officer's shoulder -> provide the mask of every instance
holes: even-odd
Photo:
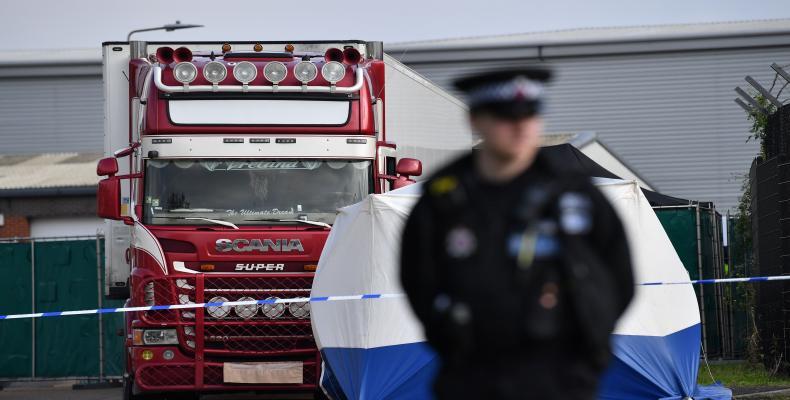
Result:
[[[467,152],[447,164],[431,175],[425,182],[425,187],[424,191],[425,197],[442,197],[460,189],[461,180],[462,176],[473,171],[474,166],[473,161],[473,157],[471,152]]]

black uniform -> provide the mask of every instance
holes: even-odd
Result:
[[[442,367],[435,383],[435,392],[440,399],[591,399],[595,397],[598,379],[609,358],[609,337],[616,321],[630,301],[634,289],[629,251],[622,226],[612,207],[588,177],[566,169],[560,163],[539,152],[532,166],[518,177],[505,184],[488,183],[477,174],[472,153],[463,157],[437,173],[424,184],[424,194],[411,213],[403,233],[401,266],[402,284],[416,314],[423,323],[428,341],[440,356]]]

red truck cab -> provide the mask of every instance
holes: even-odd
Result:
[[[341,41],[288,43],[104,43],[107,152],[117,150],[99,163],[98,210],[99,216],[115,222],[112,231],[128,231],[129,241],[122,250],[119,240],[109,237],[108,268],[115,269],[107,293],[116,297],[128,294],[128,307],[183,305],[235,301],[309,297],[314,272],[338,208],[358,202],[370,193],[379,193],[411,182],[411,176],[421,174],[421,164],[413,159],[395,160],[395,146],[387,142],[383,129],[384,69],[380,42]],[[127,313],[125,395],[128,399],[146,393],[242,391],[314,393],[320,378],[321,362],[311,328],[309,303],[293,303],[158,309]],[[125,102],[129,119],[118,123]],[[127,85],[120,84],[119,72],[128,77]],[[119,277],[126,268],[128,280]]]

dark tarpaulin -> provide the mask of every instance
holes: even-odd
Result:
[[[558,161],[557,165],[562,165],[568,168],[588,175],[594,177],[616,179],[623,179],[597,163],[571,144],[563,144],[543,147],[541,151],[553,159]],[[692,201],[666,195],[643,188],[642,190],[652,207],[663,206],[691,205],[697,203]]]

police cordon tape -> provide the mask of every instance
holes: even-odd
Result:
[[[404,297],[404,294],[363,294],[359,295],[326,296],[279,299],[249,300],[241,301],[214,302],[170,305],[161,305],[97,309],[66,311],[49,312],[22,314],[0,315],[0,320],[51,317],[78,315],[148,311],[182,309],[190,309],[216,307],[227,307],[248,305],[269,304],[280,304],[314,302],[361,300]]]
[[[161,305],[81,310],[20,314],[0,315],[0,320],[37,318],[97,314],[180,309],[190,309],[214,307],[227,307],[247,305],[280,304],[312,302],[348,301],[359,300],[367,300],[405,297],[404,293],[386,293],[382,294],[370,294],[310,297],[283,299],[274,299],[216,302],[170,305]],[[790,280],[790,275],[786,276],[747,277],[739,278],[705,279],[698,280],[667,282],[648,282],[638,283],[637,286],[657,286],[730,283],[777,281]]]

